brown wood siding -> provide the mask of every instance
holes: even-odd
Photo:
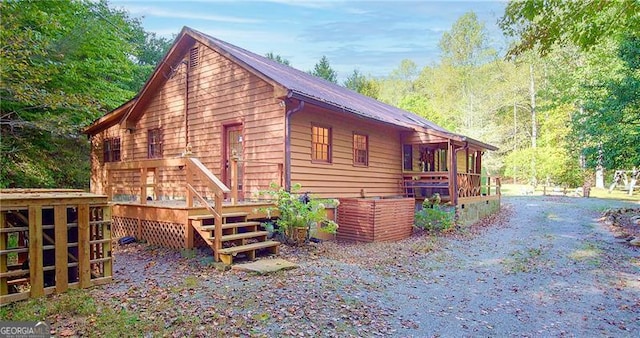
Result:
[[[399,132],[390,127],[380,125],[360,119],[353,118],[311,106],[307,106],[303,111],[293,114],[291,120],[292,131],[291,136],[291,184],[298,183],[302,185],[302,190],[324,197],[359,197],[363,188],[367,196],[389,196],[401,194],[400,184],[402,169],[402,151]],[[311,127],[312,123],[332,128],[332,163],[312,163],[311,158]],[[353,132],[369,135],[369,163],[368,167],[354,166],[353,161]]]
[[[179,64],[178,70],[153,97],[132,134],[114,126],[93,137],[94,143],[116,131],[126,135],[122,139],[122,161],[147,158],[147,130],[157,128],[162,129],[162,146],[163,158],[179,157],[186,149],[185,137],[188,132],[188,141],[194,157],[198,158],[217,176],[222,179],[223,133],[224,125],[243,123],[243,151],[242,158],[245,162],[244,193],[265,189],[271,181],[279,181],[282,175],[280,171],[283,163],[284,135],[284,109],[274,97],[272,86],[230,60],[205,46],[200,44],[199,65],[189,71],[185,64]],[[158,170],[158,194],[162,199],[184,198],[185,173],[177,167]],[[101,159],[95,163],[92,179],[92,191],[103,192],[106,177]],[[139,173],[120,173],[118,185],[134,184],[129,190],[138,191]],[[187,77],[189,83],[188,96],[187,131],[185,127],[184,109]],[[99,148],[93,147],[93,158],[102,156],[102,141]],[[204,191],[208,190],[199,185],[197,189]]]

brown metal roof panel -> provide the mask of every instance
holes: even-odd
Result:
[[[293,92],[302,96],[306,96],[332,105],[354,114],[407,128],[416,125],[444,132],[450,132],[432,122],[412,113],[363,95],[349,89],[288,66],[281,64],[270,59],[202,33],[197,32],[222,48],[234,57],[261,73],[279,83]]]

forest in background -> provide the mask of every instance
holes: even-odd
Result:
[[[609,171],[640,166],[640,31],[640,3],[633,1],[615,1],[545,2],[529,0],[509,3],[499,23],[504,32],[513,42],[506,56],[489,47],[487,30],[474,13],[466,13],[444,34],[440,42],[441,61],[420,69],[412,60],[403,60],[388,76],[375,78],[354,70],[342,85],[382,101],[413,112],[451,130],[500,147],[498,151],[489,153],[485,163],[487,173],[524,182],[546,182],[573,187],[578,186],[599,166]],[[135,96],[172,42],[143,30],[139,20],[122,11],[113,9],[104,1],[0,1],[2,20],[0,66],[0,187],[51,187],[88,188],[90,174],[89,143],[79,131],[92,121]],[[323,56],[310,73],[337,82],[337,75]],[[288,65],[286,60],[273,52],[266,56]]]

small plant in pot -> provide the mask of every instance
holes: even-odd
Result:
[[[270,197],[276,206],[261,209],[266,212],[269,218],[272,212],[276,210],[279,212],[279,217],[275,222],[278,228],[273,230],[279,232],[284,240],[288,244],[302,244],[309,240],[309,232],[311,228],[316,228],[320,231],[334,234],[338,226],[334,221],[327,219],[326,214],[325,205],[318,200],[306,193],[300,194],[301,184],[294,184],[289,192],[275,183],[271,183],[269,190],[260,192],[261,195]]]

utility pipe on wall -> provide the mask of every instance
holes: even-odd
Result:
[[[291,115],[302,110],[304,107],[304,101],[300,100],[297,106],[290,109],[288,109],[290,100],[293,92],[289,91],[285,100],[283,100],[287,109],[285,116],[285,157],[285,189],[290,192],[291,186]]]

